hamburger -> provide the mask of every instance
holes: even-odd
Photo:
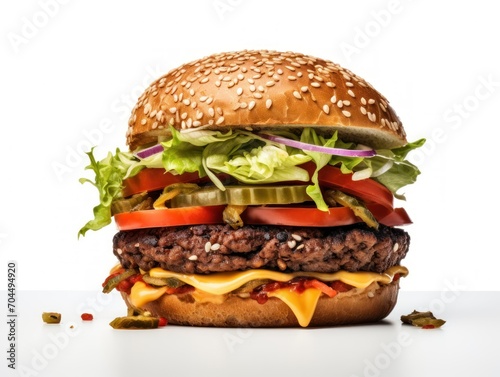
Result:
[[[79,236],[107,225],[114,219],[119,232],[113,237],[113,252],[119,261],[103,284],[103,292],[120,291],[131,314],[145,313],[166,318],[170,324],[225,327],[283,327],[332,326],[374,322],[385,318],[396,305],[400,279],[409,273],[401,263],[408,251],[411,237],[401,227],[411,223],[410,216],[394,201],[405,199],[399,189],[415,181],[420,172],[405,156],[423,144],[423,139],[409,144],[402,124],[388,100],[362,78],[333,62],[299,53],[247,50],[213,55],[180,66],[154,81],[141,96],[132,111],[126,134],[128,151],[117,150],[98,161],[91,150],[88,154],[95,179],[81,179],[92,184],[99,190],[100,202],[94,209],[94,217],[80,230]]]

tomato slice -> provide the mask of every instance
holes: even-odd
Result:
[[[394,211],[385,217],[379,220],[379,222],[387,226],[389,226],[394,227],[392,226],[408,225],[413,223],[411,219],[408,214],[404,208],[395,208]]]
[[[174,208],[155,210],[149,210],[119,213],[114,216],[116,224],[119,230],[129,230],[145,228],[163,227],[208,224],[218,224],[222,223],[222,212],[226,206],[211,206],[209,207],[194,207]]]
[[[393,208],[393,194],[383,185],[371,179],[358,180],[356,181],[352,180],[352,174],[343,174],[339,168],[329,165],[327,165],[319,171],[318,178],[321,187],[328,187],[337,188],[346,193],[355,196],[364,201],[365,204],[376,203],[385,207],[390,211],[387,212],[392,212]],[[314,173],[315,165],[309,162],[301,166],[309,172],[310,176]]]
[[[356,181],[352,181],[352,174],[343,174],[339,168],[328,165],[320,169],[318,178],[321,186],[335,188],[357,197],[367,204],[371,203],[380,205],[387,209],[387,214],[393,211],[393,195],[387,188],[372,179],[368,179]],[[124,197],[143,192],[148,191],[160,190],[169,185],[175,183],[204,182],[208,181],[208,177],[200,178],[197,172],[177,175],[167,172],[161,168],[145,168],[136,175],[123,181],[123,193]],[[314,173],[315,167],[313,163],[310,162],[300,166],[308,171],[310,176]]]
[[[330,227],[348,225],[363,221],[354,215],[351,209],[344,207],[338,207],[330,208],[329,212],[324,212],[312,207],[281,207],[249,206],[241,216],[245,224],[252,225],[273,225],[310,227]],[[157,210],[150,210],[116,214],[115,221],[119,230],[129,230],[145,228],[213,224],[223,224],[222,215],[225,206],[209,206],[207,207],[188,207]],[[388,226],[398,226],[412,223],[405,210],[398,208],[379,222]],[[369,210],[375,211],[369,206]]]
[[[128,178],[123,181],[123,196],[126,197],[139,193],[149,191],[161,190],[165,187],[171,184],[177,183],[196,182],[200,180],[198,173],[186,173],[177,175],[167,172],[162,168],[145,168],[133,177]]]

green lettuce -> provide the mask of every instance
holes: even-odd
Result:
[[[327,164],[338,166],[343,173],[366,171],[370,174],[383,170],[383,174],[371,177],[385,186],[398,198],[405,199],[396,191],[409,184],[414,183],[420,172],[417,167],[406,160],[407,153],[423,145],[424,139],[390,150],[377,150],[377,156],[369,158],[333,156],[325,153],[306,151],[290,147],[264,139],[257,134],[243,130],[231,130],[224,132],[209,130],[197,130],[184,132],[171,128],[172,138],[162,143],[164,151],[144,159],[140,159],[130,152],[121,152],[118,148],[114,154],[110,153],[101,161],[97,161],[93,154],[93,149],[87,153],[91,162],[86,169],[93,170],[95,177],[94,181],[84,178],[80,179],[81,184],[87,182],[95,186],[99,193],[100,202],[93,210],[95,216],[80,229],[79,235],[84,235],[89,230],[97,230],[111,223],[111,203],[122,196],[123,179],[136,175],[142,168],[162,168],[173,174],[182,174],[188,172],[197,172],[200,177],[208,176],[217,187],[224,191],[223,183],[218,179],[217,174],[225,173],[246,184],[264,184],[288,181],[311,182],[306,191],[320,210],[327,211],[328,207],[323,198],[318,180],[318,171]],[[328,138],[318,135],[313,128],[304,127],[300,136],[286,131],[276,132],[280,135],[314,145],[350,149],[355,149],[357,145],[339,140],[337,133]],[[310,161],[315,162],[316,168],[311,178],[300,165]]]

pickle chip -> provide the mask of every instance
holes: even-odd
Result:
[[[134,316],[118,317],[114,319],[114,320],[110,322],[110,326],[116,329],[154,329],[158,328],[159,323],[159,319],[155,317],[151,316],[146,316],[140,315],[138,316]]]
[[[52,324],[56,324],[60,323],[62,317],[60,313],[54,312],[43,312],[42,315],[42,319],[45,323]]]
[[[440,327],[447,322],[441,319],[437,319],[430,311],[425,312],[421,312],[414,310],[413,312],[407,315],[401,316],[401,321],[406,324],[408,324],[426,329],[431,329]]]

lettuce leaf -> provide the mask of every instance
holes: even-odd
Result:
[[[129,152],[121,152],[118,148],[114,154],[110,153],[101,161],[96,161],[93,153],[94,147],[88,154],[91,164],[86,168],[94,172],[95,180],[81,178],[80,183],[89,182],[98,189],[100,203],[93,209],[94,217],[81,228],[78,234],[83,236],[89,230],[97,230],[111,223],[111,202],[121,196],[123,180],[136,174],[145,167],[162,168],[173,174],[182,174],[186,172],[197,172],[200,177],[208,176],[219,189],[226,189],[215,174],[225,173],[246,184],[263,184],[290,181],[311,182],[306,191],[320,210],[327,211],[328,207],[323,198],[318,180],[318,171],[327,164],[338,166],[344,174],[368,169],[372,173],[390,165],[383,173],[373,178],[388,188],[397,198],[404,199],[403,195],[396,193],[403,187],[414,182],[420,173],[417,167],[406,160],[407,153],[425,144],[424,139],[390,150],[378,150],[376,156],[370,158],[333,156],[325,153],[306,151],[290,147],[264,139],[257,134],[243,130],[230,130],[225,133],[212,130],[199,130],[184,132],[171,128],[172,138],[162,143],[164,151],[144,159],[139,159]],[[313,144],[331,147],[355,149],[357,145],[339,140],[337,133],[328,138],[318,135],[314,129],[304,125],[299,141]],[[300,165],[312,160],[316,166],[312,178]],[[289,138],[299,138],[296,134],[279,130],[279,134]]]

